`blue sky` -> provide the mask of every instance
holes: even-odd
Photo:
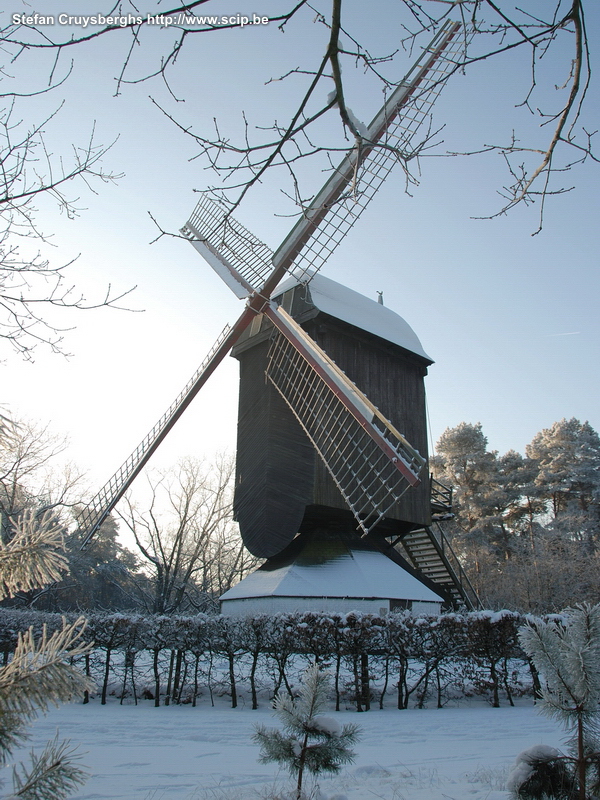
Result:
[[[316,61],[322,50],[325,32],[307,13],[282,34],[272,27],[198,36],[183,53],[172,74],[172,89],[185,102],[175,103],[161,83],[125,87],[120,97],[113,97],[115,75],[127,44],[120,34],[75,53],[75,72],[61,91],[22,105],[23,117],[32,119],[66,100],[47,136],[57,153],[86,136],[95,120],[99,142],[120,137],[106,158],[106,167],[126,174],[116,185],[99,186],[97,195],[81,192],[83,211],[77,220],[66,220],[42,200],[38,217],[43,229],[54,233],[52,257],[60,262],[81,254],[69,275],[89,295],[100,294],[108,281],[119,290],[138,285],[129,303],[144,313],[103,311],[69,314],[64,324],[78,326],[65,337],[70,360],[40,352],[32,365],[4,352],[2,401],[16,414],[43,420],[71,437],[70,455],[89,473],[91,486],[107,478],[151,427],[202,360],[225,323],[235,320],[243,306],[187,243],[166,237],[151,246],[155,233],[149,211],[170,231],[182,226],[195,204],[193,188],[203,188],[214,179],[199,161],[188,161],[196,152],[190,140],[174,128],[147,99],[150,93],[199,133],[208,133],[214,116],[229,135],[240,134],[242,109],[253,123],[267,125],[291,109],[307,77],[264,85],[269,78]],[[565,183],[577,188],[548,202],[544,230],[535,237],[538,209],[522,207],[496,220],[471,219],[498,211],[501,201],[496,192],[507,179],[499,157],[423,158],[419,186],[406,195],[401,172],[396,169],[324,270],[324,274],[370,297],[383,290],[386,304],[411,324],[434,360],[427,382],[432,438],[462,421],[481,422],[492,449],[523,451],[536,432],[563,417],[576,416],[600,429],[598,402],[598,166],[591,163],[565,176]],[[486,62],[452,78],[435,109],[436,126],[444,125],[439,153],[507,142],[515,125],[532,137],[540,121],[515,106],[527,92],[528,64],[525,54]],[[201,455],[235,447],[237,364],[229,358],[162,448],[155,463],[164,467],[184,455]],[[280,192],[280,177],[274,175],[241,206],[237,218],[275,249],[292,222],[277,215],[291,212]],[[383,52],[397,48],[401,32],[396,2],[366,4],[351,0],[345,5],[346,23],[371,49]],[[359,118],[369,120],[380,104],[380,94],[371,82],[348,65],[345,72],[348,101]],[[139,54],[141,70],[170,33],[155,29]],[[592,86],[585,127],[598,128],[598,92]],[[316,190],[324,179],[316,166],[301,168],[306,185]],[[400,78],[412,60],[401,53],[387,73]],[[35,83],[41,67],[24,61],[20,78]],[[564,82],[565,54],[561,63],[546,68],[556,84]],[[594,8],[587,19],[593,45],[598,40],[598,11]],[[42,14],[66,10],[49,0],[36,6]],[[339,136],[339,123],[334,119],[322,130],[327,137]],[[219,14],[232,12],[227,2],[215,2]],[[268,13],[273,3],[264,2],[256,13]]]

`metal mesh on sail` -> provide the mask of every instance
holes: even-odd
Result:
[[[293,263],[289,271],[300,280],[309,280],[324,264],[358,219],[392,169],[400,160],[405,161],[416,155],[420,142],[414,141],[429,120],[432,107],[445,85],[447,79],[456,66],[456,56],[465,43],[457,36],[446,47],[418,84],[417,89],[402,107],[398,117],[392,121],[383,137],[360,166],[354,181],[330,207]],[[426,49],[421,58],[410,72],[417,70],[432,54]]]
[[[380,521],[411,485],[342,401],[298,350],[280,332],[273,332],[268,356],[267,377],[288,405],[314,446],[356,519],[365,535]],[[416,477],[423,462],[422,458],[394,436],[378,427],[380,432]]]
[[[272,252],[268,247],[231,216],[228,216],[225,208],[211,200],[206,195],[202,195],[190,218],[183,229],[183,233],[189,233],[201,240],[205,241],[221,254],[247,282],[256,290],[260,288],[273,269]]]

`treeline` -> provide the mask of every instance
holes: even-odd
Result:
[[[137,703],[139,698],[152,699],[155,706],[182,703],[196,704],[199,697],[227,695],[235,708],[243,695],[257,709],[261,696],[266,703],[281,688],[293,694],[300,670],[313,661],[332,671],[336,709],[353,704],[357,710],[368,710],[373,702],[382,708],[389,702],[400,709],[431,704],[441,707],[453,700],[475,695],[484,697],[495,707],[503,701],[513,705],[513,697],[532,692],[535,677],[518,643],[518,631],[526,619],[513,611],[481,612],[435,616],[415,616],[408,612],[379,616],[359,613],[337,614],[301,613],[241,618],[200,614],[189,617],[167,615],[90,614],[84,636],[94,647],[80,666],[95,680],[102,704],[111,693]],[[7,609],[0,611],[0,649],[7,663],[16,644],[18,633],[32,627],[37,635],[63,627],[61,615]]]
[[[82,476],[71,464],[62,470],[55,468],[67,443],[36,424],[21,420],[0,434],[0,538],[3,543],[10,542],[25,515],[47,525],[49,519],[62,530],[65,560],[62,578],[47,586],[18,592],[6,603],[19,607],[35,607],[41,610],[66,612],[80,609],[129,610],[152,614],[218,612],[218,597],[259,564],[243,546],[237,526],[232,520],[233,459],[224,455],[209,463],[199,459],[185,458],[170,470],[147,473],[145,507],[140,509],[126,497],[119,507],[119,513],[107,519],[85,550],[81,550],[82,533],[77,523],[85,498]],[[133,551],[123,546],[118,535],[128,533]]]
[[[587,422],[563,419],[535,436],[523,455],[514,451],[502,455],[490,450],[481,426],[464,423],[445,431],[438,441],[432,464],[435,476],[454,490],[454,520],[441,523],[485,607],[514,609],[537,614],[550,613],[583,601],[600,602],[600,436]]]
[[[146,504],[141,508],[124,499],[117,516],[108,519],[83,552],[77,518],[83,494],[80,477],[71,467],[60,474],[52,466],[65,445],[46,431],[21,421],[9,435],[0,436],[0,537],[7,544],[24,514],[43,520],[50,513],[62,530],[66,561],[63,578],[44,588],[18,592],[7,604],[55,612],[75,612],[79,609],[161,614],[218,613],[218,597],[260,564],[244,547],[232,515],[234,460],[222,457],[210,463],[188,458],[166,472],[148,474]],[[538,433],[522,455],[513,450],[503,455],[489,449],[481,425],[462,423],[442,434],[430,463],[436,478],[453,489],[454,518],[440,523],[485,607],[538,614],[552,613],[580,602],[600,603],[600,437],[587,422],[565,419]],[[126,532],[134,552],[124,547],[119,537]]]

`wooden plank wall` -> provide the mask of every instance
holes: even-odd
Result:
[[[234,509],[246,547],[256,556],[267,558],[281,551],[294,537],[300,528],[307,500],[311,497],[315,472],[314,468],[316,455],[313,447],[282,398],[265,378],[265,371],[268,342],[264,340],[240,355],[240,393],[238,423],[238,439]]]
[[[232,353],[240,362],[240,388],[236,487],[234,509],[246,547],[257,556],[268,557],[282,550],[300,529],[329,526],[339,517],[339,523],[346,527],[350,525],[347,506],[323,464],[289,408],[265,377],[270,322],[253,326],[252,335],[246,334]],[[286,295],[283,305],[422,455],[427,458],[427,436],[424,379],[428,367],[423,359],[377,337],[316,310],[305,287],[298,287]],[[382,532],[401,531],[430,524],[430,507],[428,477],[426,473],[420,486],[408,490],[382,527]]]

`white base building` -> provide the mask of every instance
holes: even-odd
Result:
[[[396,610],[409,609],[417,613],[439,614],[444,599],[403,568],[356,535],[351,537],[335,534],[324,535],[315,533],[311,536],[299,536],[279,555],[270,559],[258,569],[221,596],[221,613],[230,616],[246,616],[284,612],[307,611],[347,613],[353,611],[383,615]]]

